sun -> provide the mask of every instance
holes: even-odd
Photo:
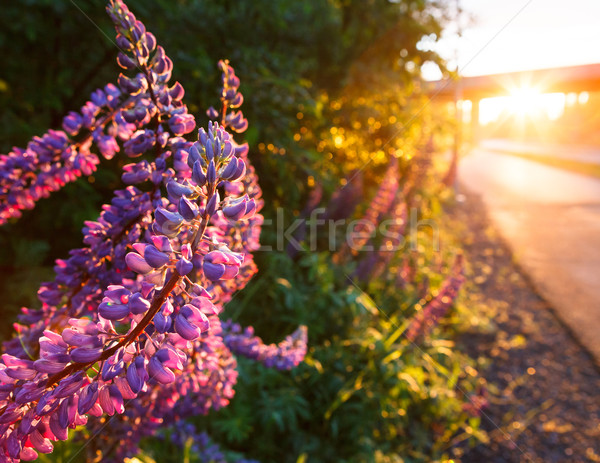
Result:
[[[509,110],[517,117],[521,118],[534,116],[540,110],[541,104],[541,98],[542,94],[540,90],[534,87],[526,86],[521,86],[510,90]]]

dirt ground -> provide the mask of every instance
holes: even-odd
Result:
[[[469,332],[459,340],[463,347],[472,357],[481,359],[484,366],[482,373],[488,384],[488,405],[482,417],[482,427],[488,431],[491,441],[467,450],[460,460],[465,463],[560,462],[600,462],[600,370],[588,353],[580,346],[567,329],[556,317],[549,304],[537,295],[527,278],[513,261],[511,254],[489,221],[484,206],[479,197],[467,192],[464,196],[464,201],[458,202],[447,211],[453,220],[462,225],[461,239],[472,274],[469,278],[480,292],[484,305],[489,307],[495,329],[484,332]]]

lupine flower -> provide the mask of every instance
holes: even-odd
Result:
[[[375,231],[383,216],[389,212],[393,205],[399,187],[398,180],[398,163],[396,157],[390,157],[389,165],[381,184],[358,225],[353,231],[335,257],[336,260],[341,261],[349,254],[356,255],[370,239],[369,230],[370,229]]]
[[[34,138],[26,150],[15,149],[9,156],[0,158],[4,173],[0,186],[8,195],[0,197],[0,218],[16,217],[19,209],[32,207],[37,199],[94,168],[99,160],[88,150],[93,142],[107,158],[117,153],[118,142],[130,158],[144,154],[155,157],[125,166],[122,180],[130,186],[118,191],[96,221],[87,221],[83,229],[85,247],[71,251],[69,258],[56,261],[56,278],[40,287],[41,310],[24,309],[16,328],[18,336],[3,344],[5,353],[0,361],[0,454],[6,461],[31,460],[40,452],[52,452],[52,441],[68,439],[68,429],[86,425],[93,434],[120,436],[114,457],[121,459],[136,452],[138,440],[162,425],[227,405],[233,394],[237,377],[236,362],[225,342],[218,316],[224,303],[251,278],[256,270],[250,252],[257,248],[262,216],[250,214],[263,206],[255,173],[247,158],[248,145],[237,145],[225,129],[234,127],[226,118],[199,131],[199,141],[192,144],[179,137],[180,130],[189,129],[192,120],[181,100],[184,93],[180,83],[168,87],[173,64],[153,37],[120,0],[114,0],[108,7],[122,52],[117,61],[125,68],[143,71],[133,77],[119,76],[119,83],[94,92],[77,117],[71,114],[64,120],[66,132],[49,131],[43,138]],[[235,109],[242,102],[238,80],[230,66],[222,61],[223,81],[222,104]],[[295,366],[305,351],[305,335],[288,341],[295,348],[282,350],[273,366],[282,365],[289,352],[289,366]],[[25,183],[16,174],[17,170],[38,173],[46,187]],[[226,221],[223,208],[244,204],[244,213],[236,222]],[[91,134],[77,144],[69,137],[81,123]],[[175,122],[150,129],[147,125],[153,119]],[[150,181],[155,187],[146,192],[134,185]],[[115,432],[106,433],[104,415],[115,416],[108,424]],[[243,119],[238,111],[233,117],[238,130]],[[223,185],[223,202],[215,188]],[[211,280],[206,273],[214,277],[222,269],[221,279]],[[39,348],[39,358],[28,357]]]
[[[243,260],[243,256],[230,252],[218,250],[209,252],[204,258],[203,265],[203,270],[205,275],[209,280],[214,281],[222,279],[226,280],[234,278],[238,273]]]
[[[452,305],[460,288],[464,282],[463,269],[463,258],[458,254],[452,267],[450,276],[445,280],[437,293],[430,302],[413,317],[405,335],[408,340],[413,342],[420,336],[426,335],[439,321],[448,311]]]

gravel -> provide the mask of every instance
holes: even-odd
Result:
[[[549,304],[536,293],[527,278],[513,261],[510,252],[490,222],[482,202],[478,196],[466,192],[463,201],[455,203],[448,211],[453,221],[463,224],[461,235],[462,243],[472,274],[469,279],[480,292],[495,329],[467,333],[459,339],[463,349],[472,356],[481,360],[483,367],[482,374],[487,382],[489,403],[482,417],[482,427],[489,433],[490,441],[466,450],[460,459],[463,463],[556,462],[600,462],[600,370],[593,360],[556,316]]]

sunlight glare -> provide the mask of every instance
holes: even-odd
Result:
[[[482,125],[486,125],[497,120],[502,117],[511,117],[515,123],[521,124],[528,120],[556,120],[562,116],[566,105],[570,103],[569,97],[563,93],[543,93],[534,87],[524,86],[512,88],[509,95],[505,96],[490,98],[485,98],[480,101],[480,116],[479,121]],[[575,102],[577,102],[577,94],[575,94]]]
[[[540,106],[541,95],[540,91],[533,87],[522,86],[511,90],[509,105],[510,103],[510,110],[516,117],[523,118],[527,116],[533,116],[540,110]]]

